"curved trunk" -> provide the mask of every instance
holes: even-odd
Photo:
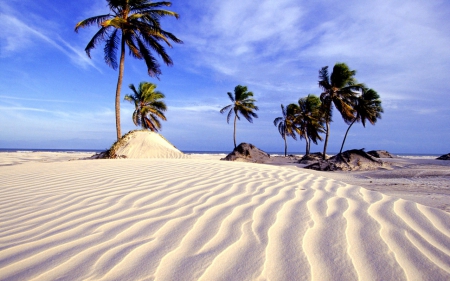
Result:
[[[120,96],[121,88],[123,77],[124,70],[125,50],[125,41],[122,34],[121,43],[121,54],[119,68],[118,82],[117,83],[115,101],[115,105],[116,125],[117,139],[118,141],[121,137],[120,113]]]
[[[234,137],[233,135],[234,141],[234,148],[238,147],[236,145],[236,128],[237,114],[235,115],[234,124]]]
[[[328,141],[329,135],[329,122],[326,122],[326,135],[324,145],[323,154],[323,158],[325,161],[326,157],[326,153]]]
[[[350,129],[357,119],[356,117],[349,126],[345,134],[340,150],[339,154],[341,154],[344,146],[344,144],[346,140],[347,135]]]
[[[283,136],[285,144],[285,158],[287,155],[287,144],[286,133],[284,133],[284,136]]]

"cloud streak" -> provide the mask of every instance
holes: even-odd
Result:
[[[0,13],[0,28],[2,31],[0,34],[0,39],[5,42],[0,48],[0,57],[6,57],[10,55],[30,48],[38,41],[44,42],[56,49],[69,58],[72,62],[81,67],[85,68],[89,66],[92,67],[101,72],[99,68],[82,52],[74,48],[67,42],[58,35],[55,34],[51,35],[47,35],[43,32],[38,30],[38,27],[28,25],[14,16],[3,13]]]

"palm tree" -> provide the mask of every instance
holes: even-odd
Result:
[[[119,68],[118,80],[116,90],[115,106],[117,139],[121,138],[120,115],[120,95],[123,76],[126,47],[132,57],[145,61],[149,75],[158,77],[161,73],[160,66],[151,51],[153,51],[160,56],[166,65],[172,65],[173,63],[160,42],[164,42],[170,47],[172,47],[170,41],[177,43],[182,43],[182,41],[170,33],[162,29],[160,23],[160,19],[166,16],[180,17],[177,13],[159,8],[165,6],[171,6],[171,2],[154,2],[150,0],[106,0],[111,13],[85,19],[76,24],[75,31],[92,25],[96,25],[100,28],[87,45],[85,49],[86,53],[90,58],[90,51],[96,47],[100,42],[105,41],[104,52],[104,58],[106,63],[114,69]],[[117,58],[117,51],[120,46],[120,59],[118,65]]]
[[[132,119],[136,126],[140,126],[144,129],[148,129],[154,132],[158,132],[161,128],[161,124],[158,119],[167,120],[163,112],[167,110],[166,104],[161,100],[165,97],[163,93],[154,90],[158,87],[154,84],[146,82],[141,82],[137,91],[133,84],[129,84],[129,88],[133,91],[133,95],[126,95],[124,99],[135,104],[135,111],[133,112]]]
[[[284,116],[275,118],[274,123],[274,125],[278,127],[279,132],[281,135],[285,143],[285,158],[287,155],[287,141],[286,137],[289,136],[296,140],[296,133],[300,134],[300,132],[295,122],[295,114],[298,110],[298,106],[296,104],[292,104],[288,105],[286,109],[285,108],[281,103],[282,115]]]
[[[355,111],[355,115],[348,128],[346,132],[341,147],[339,154],[342,152],[347,135],[350,129],[355,122],[361,122],[364,127],[367,119],[373,126],[379,118],[381,120],[381,113],[383,113],[383,109],[381,105],[380,97],[375,90],[371,89],[364,88],[362,94],[355,98],[353,102],[353,107]]]
[[[229,97],[232,102],[232,104],[226,106],[220,110],[222,114],[229,109],[230,109],[227,116],[227,122],[228,124],[233,111],[235,115],[234,122],[234,146],[236,149],[236,121],[240,119],[239,113],[251,123],[253,123],[253,117],[258,118],[257,114],[252,111],[254,110],[258,111],[258,107],[254,104],[256,100],[252,98],[254,93],[250,92],[247,92],[247,87],[239,85],[234,88],[234,95],[230,92],[227,93]]]
[[[317,144],[318,140],[322,140],[322,138],[319,134],[324,132],[323,128],[324,120],[323,115],[321,109],[321,100],[316,96],[311,94],[306,97],[299,99],[298,104],[298,109],[295,120],[298,125],[300,129],[300,134],[301,138],[305,138],[306,143],[305,156],[308,156],[310,153],[310,148],[311,142]]]
[[[323,152],[323,157],[325,160],[330,129],[329,124],[332,120],[333,105],[337,108],[345,122],[351,122],[354,117],[354,110],[351,105],[351,100],[364,88],[364,84],[358,84],[355,78],[356,70],[350,70],[348,66],[344,63],[336,63],[330,76],[328,73],[328,66],[323,67],[319,72],[319,86],[323,91],[320,97],[322,104],[322,111],[324,115],[326,127],[325,131],[326,134]]]

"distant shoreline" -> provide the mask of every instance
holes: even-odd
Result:
[[[88,153],[92,152],[93,153],[97,153],[105,151],[107,149],[47,149],[25,148],[0,148],[0,153],[5,152],[44,152],[73,153],[84,152]],[[427,158],[429,157],[436,158],[448,152],[443,152],[438,154],[434,153],[398,153],[388,151],[392,154],[399,157],[404,157],[408,158],[413,157]],[[227,154],[232,151],[208,151],[186,150],[187,151],[182,150],[183,153],[188,154]],[[273,152],[267,151],[272,156],[283,156],[285,152]],[[304,155],[304,152],[300,152],[289,152],[288,155]],[[330,152],[329,155],[333,155],[337,154],[337,152]]]

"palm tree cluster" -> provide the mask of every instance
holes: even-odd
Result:
[[[288,105],[284,111],[284,105],[281,105],[283,116],[275,118],[274,125],[277,126],[280,133],[285,143],[285,157],[287,154],[287,142],[286,137],[289,136],[296,140],[298,135],[300,139],[305,139],[306,143],[306,155],[310,154],[310,146],[311,142],[317,143],[318,140],[322,140],[321,136],[318,134],[323,132],[323,116],[320,110],[321,102],[317,96],[311,94],[306,97],[299,99],[297,104],[293,103]]]
[[[322,140],[321,134],[325,133],[323,156],[325,160],[330,130],[330,124],[332,121],[332,114],[335,107],[343,119],[349,126],[346,133],[339,153],[341,153],[349,130],[355,122],[361,122],[365,128],[366,120],[373,125],[380,119],[383,111],[380,98],[376,91],[368,88],[363,84],[356,81],[355,77],[356,71],[351,69],[344,63],[336,63],[330,76],[328,72],[328,66],[323,67],[319,72],[319,86],[322,90],[320,97],[312,95],[300,99],[297,104],[292,104],[288,105],[286,111],[282,104],[282,116],[275,119],[274,124],[278,129],[285,143],[285,157],[287,153],[287,146],[286,137],[289,136],[296,140],[296,135],[306,140],[306,155],[310,154],[310,148],[311,142],[316,143]]]
[[[117,139],[121,138],[120,113],[120,94],[124,71],[125,54],[127,49],[132,57],[145,61],[147,68],[148,74],[153,77],[157,77],[161,74],[160,65],[152,53],[155,52],[163,61],[168,66],[173,64],[172,60],[161,43],[164,43],[172,48],[171,42],[182,43],[175,35],[162,29],[160,22],[161,18],[168,16],[179,18],[177,13],[167,10],[161,9],[161,7],[167,7],[171,6],[171,2],[155,2],[148,0],[106,0],[110,13],[88,18],[77,23],[75,27],[76,33],[81,28],[96,25],[100,28],[87,45],[85,49],[86,53],[90,58],[90,53],[100,42],[104,42],[104,60],[111,68],[115,69],[119,68],[115,102],[116,124]],[[120,55],[119,63],[117,60],[117,52],[119,49]]]

